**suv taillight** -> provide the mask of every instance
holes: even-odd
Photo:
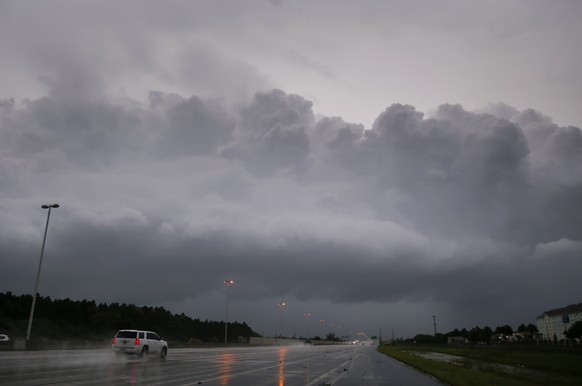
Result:
[[[114,346],[116,343],[116,337],[114,337],[113,340],[112,344],[113,343]]]
[[[136,338],[135,340],[135,344],[137,347],[140,343],[140,342],[139,338]]]

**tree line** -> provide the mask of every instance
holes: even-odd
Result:
[[[477,326],[469,330],[464,328],[460,330],[456,329],[447,333],[438,333],[435,335],[417,334],[413,339],[408,339],[407,341],[418,343],[447,343],[449,338],[464,338],[466,342],[487,344],[494,343],[504,343],[512,341],[518,341],[522,343],[534,343],[538,337],[538,330],[537,326],[530,324],[526,325],[522,323],[515,332],[512,327],[508,325],[499,326],[493,329],[487,326],[483,328]]]
[[[480,344],[505,343],[515,343],[530,344],[537,343],[556,344],[560,343],[575,344],[579,344],[582,340],[582,321],[577,321],[563,332],[566,338],[563,342],[559,342],[555,336],[553,340],[542,340],[536,325],[530,324],[526,325],[521,323],[515,331],[508,325],[499,326],[494,329],[487,327],[481,328],[478,326],[468,330],[464,328],[460,330],[456,329],[447,333],[437,333],[436,335],[420,334],[415,335],[414,338],[401,339],[397,339],[396,342],[427,344],[438,344],[447,343],[451,337],[458,344],[461,337],[463,343]]]
[[[37,295],[32,332],[33,339],[98,341],[112,338],[118,329],[139,329],[155,331],[166,340],[178,342],[224,342],[225,321],[214,321],[194,319],[184,314],[173,314],[162,307],[152,307],[113,303],[109,304],[86,300],[76,301],[69,299],[53,299]],[[6,333],[13,339],[25,338],[32,301],[32,295],[16,296],[10,292],[0,293],[0,333]],[[228,323],[228,343],[239,342],[239,337],[247,338],[261,336],[244,323],[235,322]]]

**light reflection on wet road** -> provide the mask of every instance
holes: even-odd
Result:
[[[285,355],[287,352],[287,348],[279,348],[278,352],[279,354],[279,381],[278,386],[284,386],[284,381],[285,377],[284,374],[285,359],[286,359]]]
[[[150,357],[145,359],[129,358],[116,358],[109,349],[93,350],[27,351],[0,352],[0,384],[7,385],[179,385],[242,386],[264,386],[268,385],[289,386],[303,385],[308,386],[333,385],[341,386],[356,385],[395,385],[428,386],[441,385],[437,381],[377,352],[374,346],[307,346],[182,349],[170,350],[166,360]]]

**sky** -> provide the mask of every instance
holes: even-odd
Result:
[[[224,320],[239,321],[265,335],[309,336],[360,331],[402,337],[433,333],[465,328],[533,323],[542,312],[582,301],[582,50],[581,1],[493,0],[234,1],[1,1],[0,13],[0,292],[32,294],[48,212],[40,205],[59,203],[51,212],[39,287],[41,296],[158,306],[202,320]],[[224,280],[235,280],[227,293]]]

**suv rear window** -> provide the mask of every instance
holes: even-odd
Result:
[[[119,331],[117,334],[117,338],[124,338],[135,339],[137,335],[137,332],[135,331]]]

